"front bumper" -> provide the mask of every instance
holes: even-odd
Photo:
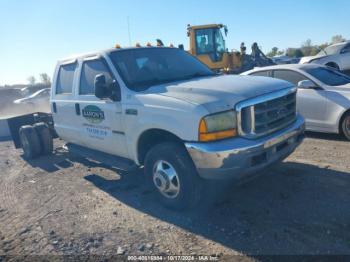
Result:
[[[239,179],[254,173],[268,166],[289,156],[302,141],[304,137],[305,124],[302,116],[298,115],[296,121],[290,126],[261,138],[255,139],[250,139],[239,137],[215,142],[205,143],[188,142],[184,144],[193,160],[199,174],[202,178],[209,179],[221,179],[230,178]]]

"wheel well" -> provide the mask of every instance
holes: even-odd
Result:
[[[341,134],[343,133],[342,128],[342,124],[344,117],[348,114],[350,114],[350,108],[346,110],[341,117],[339,123],[338,127],[339,129],[339,133]]]
[[[144,163],[144,160],[147,153],[152,147],[160,143],[165,142],[174,142],[178,143],[183,144],[183,141],[178,137],[170,132],[160,129],[151,129],[146,131],[139,137],[137,150],[138,160],[141,165]]]

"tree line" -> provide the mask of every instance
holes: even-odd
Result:
[[[29,76],[27,79],[29,85],[34,85],[41,84],[47,86],[51,86],[51,80],[48,74],[46,73],[41,73],[39,76],[40,79],[38,83],[37,80],[34,76]]]
[[[284,50],[281,50],[277,47],[273,47],[270,52],[266,53],[268,57],[273,57],[277,55],[286,55],[290,57],[314,56],[322,50],[330,45],[343,42],[347,40],[341,35],[336,35],[332,37],[331,42],[327,42],[319,45],[314,45],[310,39],[307,40],[301,44],[301,47],[297,48],[288,48]]]

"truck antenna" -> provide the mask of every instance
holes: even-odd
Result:
[[[131,40],[130,25],[129,16],[127,16],[127,20],[128,34],[129,42],[129,46],[131,46]]]

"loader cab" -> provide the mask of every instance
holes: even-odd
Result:
[[[226,51],[225,42],[221,31],[220,28],[205,28],[201,29],[197,29],[194,31],[195,35],[195,46],[196,54],[199,55],[209,55],[212,61],[217,62],[222,60],[223,53]]]
[[[219,24],[210,24],[212,25],[190,26],[188,24],[187,33],[190,40],[190,53],[195,56],[204,63],[208,65],[212,69],[222,69],[229,66],[230,62],[223,33],[227,34],[227,30],[226,26]]]

